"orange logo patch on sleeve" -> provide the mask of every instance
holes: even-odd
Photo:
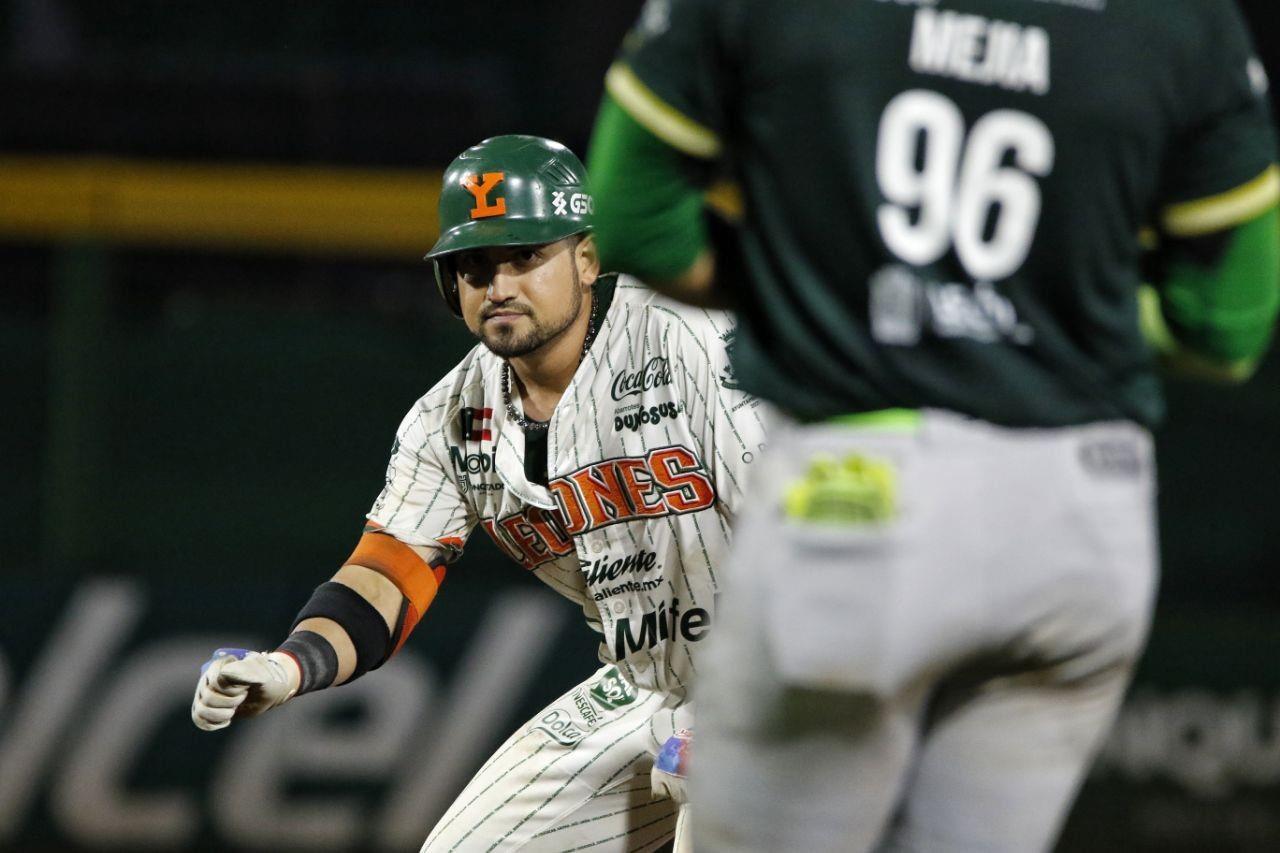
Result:
[[[474,196],[477,205],[469,211],[471,218],[476,219],[504,215],[506,211],[505,199],[500,196],[490,202],[489,195],[494,187],[505,179],[505,173],[501,172],[484,173],[478,181],[478,175],[472,174],[465,175],[460,185]]]

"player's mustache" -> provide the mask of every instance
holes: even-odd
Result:
[[[488,308],[482,309],[482,319],[486,320],[499,313],[508,314],[514,313],[517,314],[529,315],[533,312],[530,307],[520,304],[505,304],[498,306],[492,306]]]

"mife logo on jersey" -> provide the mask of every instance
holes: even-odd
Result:
[[[492,539],[511,557],[529,570],[574,550],[572,537],[607,525],[641,518],[695,512],[715,505],[716,491],[703,463],[692,451],[680,445],[655,449],[642,456],[603,460],[552,481],[547,485],[558,506],[558,513],[532,507],[498,520],[485,519],[481,522]]]
[[[615,402],[629,396],[637,395],[654,388],[670,385],[672,381],[672,375],[668,358],[660,356],[654,356],[641,369],[629,372],[625,371],[616,374],[612,383],[611,394]]]
[[[701,607],[693,607],[681,611],[679,597],[673,597],[669,609],[665,602],[660,603],[657,609],[646,612],[637,619],[623,619],[616,623],[613,651],[616,659],[621,660],[629,653],[653,648],[661,642],[670,639],[682,638],[691,642],[697,642],[704,638],[711,625],[711,612]]]
[[[477,219],[505,215],[506,211],[505,199],[500,196],[490,201],[489,196],[497,184],[505,180],[505,172],[484,173],[482,177],[475,174],[466,174],[461,181],[461,186],[465,189],[475,198],[476,206],[470,210],[470,218]]]

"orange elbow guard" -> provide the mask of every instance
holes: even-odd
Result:
[[[410,547],[387,533],[374,531],[364,533],[346,563],[362,566],[381,574],[393,583],[405,598],[393,637],[393,654],[400,648],[433,600],[445,576],[446,568],[443,562],[435,565],[429,563]]]

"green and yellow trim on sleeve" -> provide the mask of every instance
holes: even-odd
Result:
[[[605,80],[606,91],[640,124],[664,142],[684,153],[700,159],[713,159],[721,155],[722,143],[712,130],[685,115],[664,101],[639,79],[627,63],[617,62],[608,70]]]
[[[1162,213],[1161,224],[1164,232],[1173,237],[1193,237],[1224,230],[1251,220],[1280,201],[1280,168],[1273,164],[1256,178],[1227,192],[1201,199],[1169,205]]]

